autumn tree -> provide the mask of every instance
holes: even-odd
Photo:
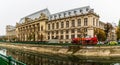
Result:
[[[118,25],[118,26],[116,30],[117,40],[119,40],[120,38],[120,19]]]
[[[120,28],[118,26],[116,30],[117,40],[119,40],[120,38]]]
[[[95,31],[94,29],[94,34],[97,35],[98,40],[101,41],[105,41],[106,39],[106,35],[104,30],[100,29],[96,29]]]
[[[107,38],[108,36],[108,34],[113,27],[112,24],[108,23],[106,23],[104,27],[105,31],[104,29],[106,36]]]

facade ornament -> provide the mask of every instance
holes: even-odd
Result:
[[[25,17],[25,22],[23,23],[28,23],[34,21],[30,18]]]
[[[47,16],[43,13],[41,13],[39,18],[42,19],[47,19]]]
[[[90,9],[92,10],[89,10],[89,13],[94,13],[94,9]]]
[[[25,17],[25,22],[23,23],[28,23],[28,19],[30,18]]]
[[[19,26],[19,23],[16,23],[16,26]]]
[[[37,21],[39,19],[37,18],[36,17],[34,21]]]

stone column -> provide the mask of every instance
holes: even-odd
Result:
[[[81,25],[83,28],[84,24],[84,17],[81,17]]]
[[[64,31],[63,29],[63,43],[65,43],[66,37],[65,38],[66,33],[65,29]]]
[[[75,38],[77,38],[77,29],[75,29]]]
[[[90,14],[90,16],[88,16],[88,26],[93,26],[93,18]],[[95,22],[95,24],[96,24],[96,23]]]
[[[93,27],[89,27],[87,33],[89,35],[93,37],[94,35],[94,31]]]

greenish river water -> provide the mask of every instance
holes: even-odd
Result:
[[[40,54],[42,55],[38,54],[40,55],[36,55],[29,53],[21,53],[14,51],[10,51],[3,49],[4,50],[0,50],[0,53],[7,55],[10,55],[15,58],[15,59],[25,63],[28,65],[120,65],[120,57],[86,57],[78,56],[80,57],[72,56],[65,56],[63,57],[64,56],[59,57],[61,56],[49,55],[44,55]]]

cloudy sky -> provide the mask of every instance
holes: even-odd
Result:
[[[67,10],[81,7],[85,6],[89,6],[94,9],[94,10],[98,15],[99,13],[100,19],[101,21],[106,22],[114,23],[118,23],[118,21],[120,18],[120,0],[1,0],[0,3],[0,35],[4,35],[6,34],[5,31],[6,25],[14,25],[15,27],[16,22],[19,22],[20,18],[24,17],[25,16],[40,10],[47,8],[49,9],[50,13],[55,13]]]

